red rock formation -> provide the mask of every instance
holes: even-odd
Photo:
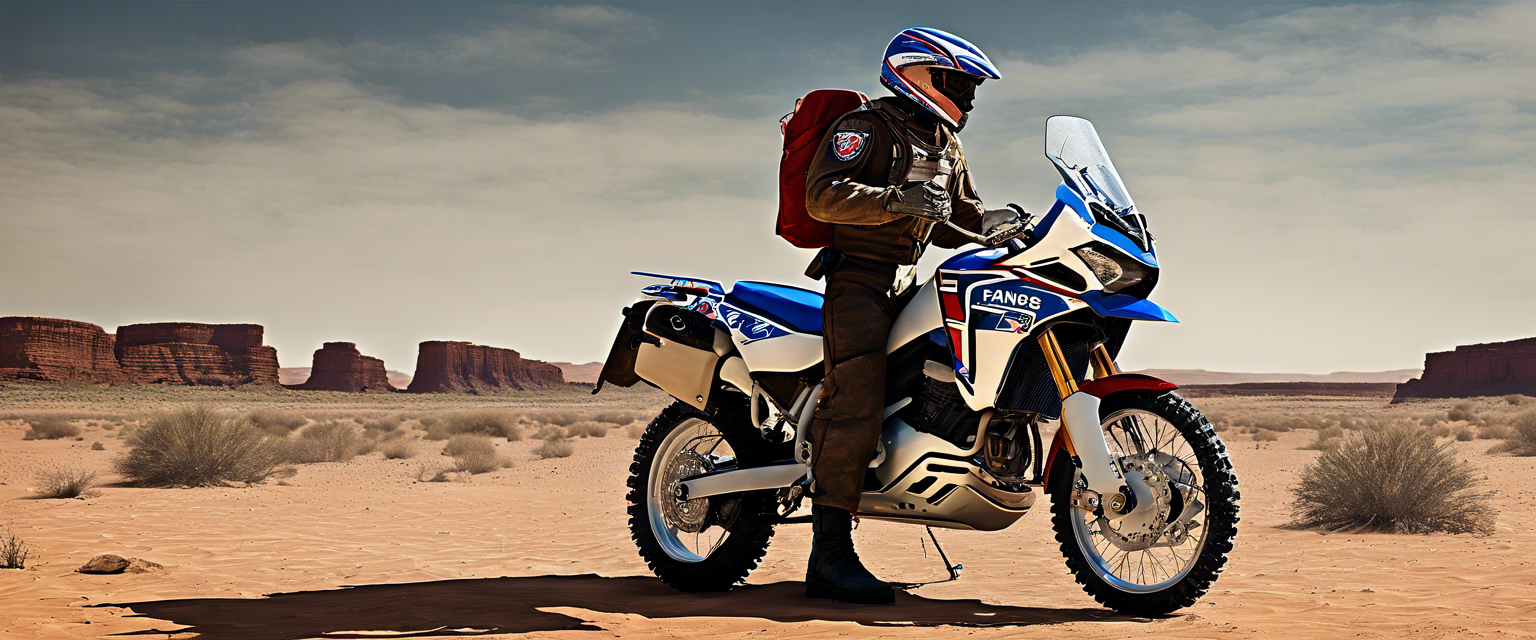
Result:
[[[74,381],[120,384],[128,382],[115,359],[113,337],[97,325],[70,320],[27,317],[0,317],[0,380],[26,379],[57,382]]]
[[[508,389],[518,390],[540,388],[563,387],[565,382],[560,369],[549,363],[524,359],[514,350],[475,345],[465,342],[427,341],[420,344],[417,366],[412,381],[407,390],[411,392],[457,392]]]
[[[294,387],[300,389],[354,392],[371,391],[395,391],[390,382],[382,359],[361,355],[353,343],[339,342],[329,342],[314,353],[309,379],[304,384]]]
[[[1398,385],[1394,401],[1410,398],[1464,397],[1514,394],[1536,395],[1536,337],[1508,342],[1460,346],[1452,351],[1427,354],[1423,376]]]
[[[117,360],[131,383],[160,383],[203,385],[234,385],[239,384],[278,385],[278,366],[275,349],[262,345],[263,328],[259,325],[240,324],[216,325],[193,323],[151,323],[119,327],[116,348]]]

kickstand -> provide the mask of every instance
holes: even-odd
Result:
[[[924,527],[949,575],[947,579],[913,583],[892,583],[893,587],[905,590],[933,584],[938,584],[958,580],[964,567],[958,563],[951,563],[931,527]]]

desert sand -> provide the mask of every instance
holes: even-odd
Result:
[[[30,498],[37,474],[54,465],[86,466],[106,474],[123,445],[97,426],[86,428],[82,439],[23,441],[24,423],[0,419],[0,524],[25,539],[38,555],[25,570],[0,570],[0,638],[148,637],[258,640],[397,637],[661,638],[998,638],[1243,637],[1336,638],[1536,637],[1536,459],[1486,454],[1494,440],[1457,441],[1456,448],[1486,471],[1499,512],[1494,536],[1331,534],[1286,529],[1288,494],[1298,471],[1318,453],[1300,449],[1312,432],[1284,432],[1277,442],[1255,442],[1250,435],[1224,432],[1242,484],[1242,523],[1227,571],[1200,603],[1163,620],[1133,619],[1102,609],[1077,587],[1061,561],[1043,503],[1011,529],[993,533],[938,531],[951,557],[967,566],[961,580],[899,595],[897,606],[862,607],[807,600],[801,594],[809,525],[784,525],[748,585],[726,594],[676,593],[649,574],[628,537],[623,486],[635,441],[617,428],[606,437],[578,439],[572,458],[541,460],[531,454],[536,441],[502,442],[516,466],[460,482],[418,483],[416,468],[434,456],[385,461],[377,452],[347,462],[300,465],[293,476],[241,488],[149,489],[106,485],[86,499]],[[45,388],[0,386],[0,414],[129,414],[195,402],[243,409],[267,405],[322,412],[538,406],[661,406],[659,394],[629,391],[592,398],[575,391],[477,397],[203,389]],[[865,520],[855,532],[862,556],[879,576],[903,582],[938,578],[943,571],[921,528]],[[1213,412],[1241,411],[1261,403],[1266,411],[1443,411],[1449,402],[1387,406],[1387,398],[1196,398],[1196,404]],[[161,563],[165,569],[138,574],[81,575],[74,568],[106,552]]]

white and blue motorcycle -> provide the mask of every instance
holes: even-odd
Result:
[[[858,517],[936,527],[992,531],[1010,526],[1034,505],[1039,491],[1049,495],[1054,530],[1067,566],[1090,595],[1116,612],[1158,616],[1193,604],[1221,573],[1237,532],[1239,484],[1225,448],[1208,421],[1164,380],[1117,370],[1115,360],[1132,321],[1177,321],[1148,298],[1159,276],[1156,246],[1089,121],[1058,115],[1046,123],[1046,154],[1064,178],[1053,207],[1003,247],[965,251],[944,262],[913,297],[890,331],[885,418],[878,450],[868,469]],[[660,579],[683,591],[730,589],[744,580],[764,555],[776,525],[809,520],[795,514],[810,485],[810,423],[823,378],[820,293],[780,284],[740,281],[728,289],[715,281],[640,273],[667,281],[643,288],[643,299],[629,307],[599,382],[628,386],[644,381],[677,399],[652,422],[639,443],[628,485],[630,527],[641,554]],[[953,580],[961,570],[940,553]]]

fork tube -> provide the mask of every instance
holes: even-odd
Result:
[[[1052,375],[1058,389],[1061,399],[1067,398],[1078,390],[1069,365],[1066,360],[1052,329],[1047,329],[1038,336],[1038,341],[1044,355],[1046,363]]]
[[[1096,345],[1092,352],[1092,362],[1095,373],[1095,378],[1101,378],[1121,373],[1114,361],[1107,352],[1107,348],[1101,343]]]

